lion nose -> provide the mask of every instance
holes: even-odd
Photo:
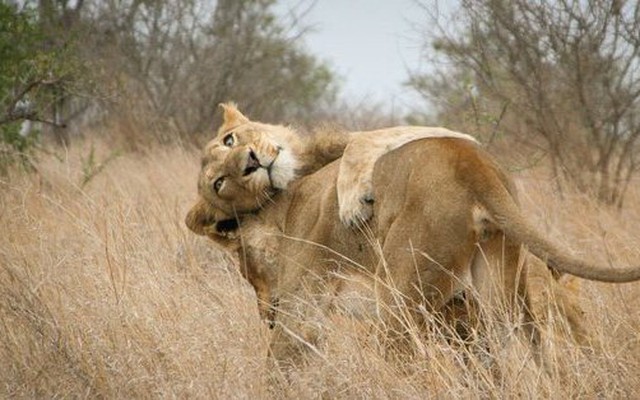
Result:
[[[259,161],[255,153],[251,148],[248,155],[247,162],[247,163],[244,170],[244,176],[248,175],[254,172],[260,168],[261,166]]]

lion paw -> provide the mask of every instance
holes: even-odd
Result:
[[[354,196],[350,196],[344,199],[340,202],[339,209],[340,218],[343,224],[350,227],[357,227],[362,225],[370,219],[373,215],[373,209],[374,199],[372,193],[366,193],[365,195],[358,197]]]

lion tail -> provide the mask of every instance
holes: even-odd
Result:
[[[481,204],[489,214],[494,224],[508,236],[526,245],[533,254],[546,261],[549,267],[568,274],[595,281],[618,283],[630,282],[640,280],[640,266],[605,268],[571,256],[568,249],[559,247],[547,239],[529,223],[525,219],[514,199],[501,182],[493,182],[488,192],[486,182],[481,189],[476,191]]]

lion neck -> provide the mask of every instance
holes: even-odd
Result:
[[[261,208],[250,213],[242,215],[239,224],[241,234],[248,232],[252,234],[256,231],[267,229],[271,230],[275,229],[280,232],[284,232],[284,222],[293,198],[288,190],[283,190],[272,195],[269,201],[264,204]],[[251,243],[246,243],[246,245],[251,245]]]

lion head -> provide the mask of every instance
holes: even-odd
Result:
[[[257,210],[277,192],[284,189],[295,177],[300,164],[297,154],[301,154],[304,143],[293,130],[284,126],[264,124],[251,121],[240,112],[232,102],[219,105],[223,110],[223,123],[218,130],[217,136],[205,145],[198,181],[199,200],[187,215],[186,224],[194,232],[203,235],[216,235],[227,236],[238,227],[238,216]]]
[[[292,181],[301,176],[310,174],[342,156],[345,148],[351,137],[340,130],[321,130],[303,136],[288,126],[267,124],[251,121],[241,113],[233,103],[224,103],[219,105],[223,112],[223,122],[215,138],[205,146],[198,182],[198,201],[188,214],[186,220],[187,226],[197,234],[210,236],[213,240],[221,236],[227,238],[232,237],[241,217],[258,210],[276,193],[285,189]]]

